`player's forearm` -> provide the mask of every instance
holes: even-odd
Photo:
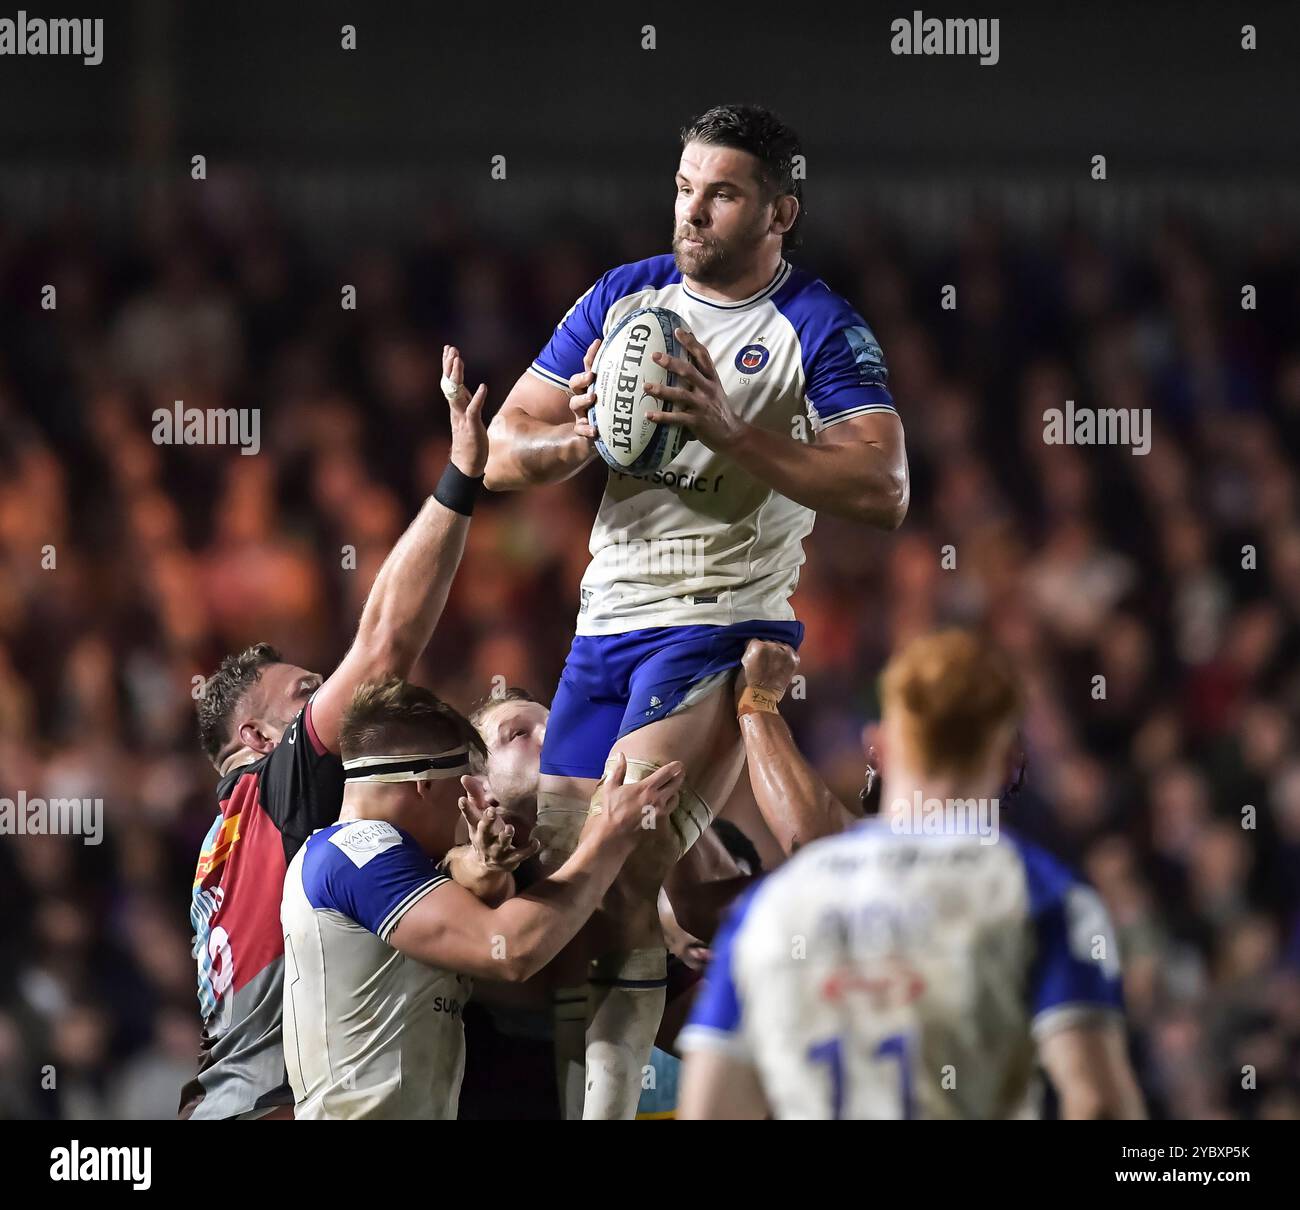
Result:
[[[743,715],[740,720],[751,784],[763,820],[787,855],[810,841],[842,831],[856,819],[833,794],[799,751],[783,718],[777,713],[756,712]]]
[[[529,979],[551,961],[574,936],[598,907],[636,844],[636,836],[621,835],[599,839],[592,835],[581,842],[571,857],[552,875],[531,886],[527,892],[504,903],[492,913],[492,930],[503,939],[504,956],[498,968],[487,974],[513,982]]]
[[[665,879],[664,888],[678,923],[688,932],[705,941],[711,940],[726,909],[753,879],[744,875],[714,829],[709,828],[671,869]]]
[[[450,588],[463,554],[470,519],[430,498],[393,548],[379,570],[366,603],[358,629],[357,643],[365,654],[369,679],[389,675],[407,676],[432,635],[446,603]]]
[[[677,1114],[678,1120],[760,1120],[768,1117],[770,1112],[758,1074],[752,1066],[716,1051],[696,1050],[685,1056],[680,1077],[680,1091]]]
[[[704,942],[711,942],[729,908],[756,880],[756,876],[740,874],[724,880],[706,882],[686,887],[679,885],[674,889],[665,886],[674,915],[681,927]]]
[[[554,424],[536,418],[518,409],[502,409],[489,428],[490,441],[485,483],[491,491],[506,491],[561,481],[570,477],[587,464],[595,454],[589,441],[574,431],[572,423]]]
[[[882,448],[868,442],[809,444],[746,423],[723,452],[748,472],[792,500],[818,512],[847,518],[884,530],[896,529],[906,515],[909,499],[908,469]]]

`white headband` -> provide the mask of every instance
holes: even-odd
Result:
[[[467,746],[460,747],[435,754],[384,755],[354,758],[343,762],[346,780],[350,783],[397,783],[411,781],[431,781],[457,777],[470,771]]]

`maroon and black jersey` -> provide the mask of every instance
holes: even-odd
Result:
[[[344,781],[341,760],[320,743],[311,722],[309,701],[271,753],[224,776],[217,787],[218,813],[204,843],[194,878],[191,914],[203,1031],[199,1072],[182,1091],[181,1117],[199,1119],[227,1119],[294,1103],[284,1064],[282,1036],[283,937],[279,913],[288,863],[313,831],[338,821]]]

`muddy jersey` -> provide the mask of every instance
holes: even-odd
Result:
[[[181,1116],[196,1119],[225,1119],[294,1103],[284,1064],[282,1037],[283,939],[279,920],[282,891],[288,863],[313,831],[336,821],[342,804],[343,776],[341,761],[321,744],[311,724],[309,702],[271,753],[224,776],[217,787],[218,812],[204,842],[194,878],[191,911],[203,1027],[199,1073],[182,1091]]]
[[[582,582],[577,634],[615,634],[649,627],[789,620],[795,616],[789,604],[804,556],[801,544],[813,527],[814,512],[773,490],[727,458],[692,439],[672,463],[645,479],[611,471],[589,543],[592,559]],[[782,261],[770,283],[748,299],[726,303],[703,298],[684,283],[672,256],[665,255],[612,269],[573,305],[529,370],[544,381],[567,389],[569,377],[582,371],[585,350],[635,309],[652,306],[674,310],[709,351],[730,404],[743,420],[784,437],[813,442],[829,427],[870,413],[895,411],[881,349],[862,317],[819,279]]]

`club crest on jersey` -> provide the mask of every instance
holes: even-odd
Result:
[[[752,374],[761,371],[767,363],[770,357],[770,350],[760,344],[750,344],[741,349],[735,359],[735,368],[745,374]]]

